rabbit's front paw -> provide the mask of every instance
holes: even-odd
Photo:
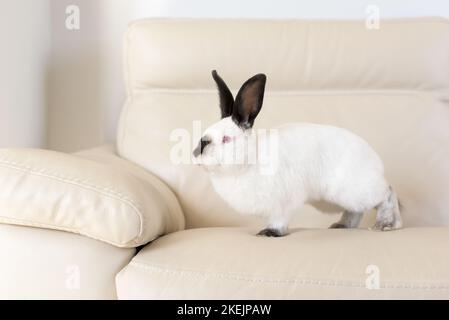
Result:
[[[334,223],[328,228],[333,229],[342,229],[349,228],[346,225],[338,222]]]
[[[281,237],[285,235],[287,235],[286,234],[277,229],[271,228],[267,228],[262,230],[256,235],[260,236],[273,237]]]

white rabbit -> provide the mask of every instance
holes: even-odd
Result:
[[[244,214],[261,215],[267,219],[267,227],[257,234],[267,236],[282,236],[288,234],[288,225],[293,212],[305,204],[316,201],[324,201],[338,205],[345,210],[340,220],[330,228],[357,228],[364,212],[373,208],[377,209],[376,223],[371,229],[384,231],[402,228],[402,224],[397,196],[384,177],[383,164],[378,155],[363,139],[347,130],[331,126],[303,123],[287,125],[277,128],[276,151],[272,147],[267,134],[262,136],[252,129],[254,121],[262,107],[266,78],[265,74],[258,74],[246,81],[240,89],[234,101],[233,95],[225,83],[214,70],[212,74],[219,91],[221,114],[222,119],[205,130],[204,134],[193,153],[195,162],[201,165],[208,171],[215,190],[235,210]],[[270,174],[261,174],[261,168],[264,164],[249,161],[253,153],[262,154],[268,152],[277,152],[275,171]],[[232,163],[237,157],[245,161]]]

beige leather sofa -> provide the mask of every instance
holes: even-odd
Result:
[[[124,65],[127,99],[122,113],[116,146],[105,146],[71,155],[34,150],[0,150],[0,298],[238,299],[357,298],[381,299],[404,298],[449,298],[449,22],[439,18],[414,19],[381,20],[379,29],[368,29],[364,21],[230,20],[154,19],[137,21],[130,26],[125,39]],[[404,230],[390,232],[372,232],[365,229],[373,222],[373,212],[367,214],[360,229],[326,229],[339,218],[334,214],[324,214],[309,206],[299,212],[289,236],[279,238],[255,237],[264,221],[237,215],[215,194],[205,173],[178,154],[180,144],[190,151],[202,130],[219,118],[217,91],[209,73],[216,68],[234,91],[254,73],[265,72],[268,78],[264,108],[259,116],[258,127],[269,128],[287,122],[313,122],[331,124],[350,129],[366,139],[384,160],[387,177],[397,191],[403,205]]]

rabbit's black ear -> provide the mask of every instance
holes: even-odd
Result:
[[[215,69],[212,72],[212,76],[215,81],[216,82],[219,93],[220,103],[221,114],[221,118],[223,118],[231,116],[233,108],[234,103],[234,99],[232,94],[228,87],[224,81],[218,74]]]
[[[263,103],[264,93],[266,81],[266,74],[257,74],[245,82],[240,89],[236,97],[234,105],[232,118],[237,125],[244,129],[247,129],[252,127],[255,119],[261,109]]]

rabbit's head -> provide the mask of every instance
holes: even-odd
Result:
[[[250,154],[255,146],[255,138],[251,130],[255,119],[261,109],[263,102],[266,77],[264,74],[257,74],[246,81],[241,87],[237,94],[235,101],[231,92],[226,84],[214,69],[212,73],[213,78],[216,82],[219,93],[219,102],[221,113],[221,119],[206,129],[196,148],[193,150],[194,161],[198,164],[203,165],[207,170],[214,171],[225,171],[241,169],[248,165],[249,152]]]

